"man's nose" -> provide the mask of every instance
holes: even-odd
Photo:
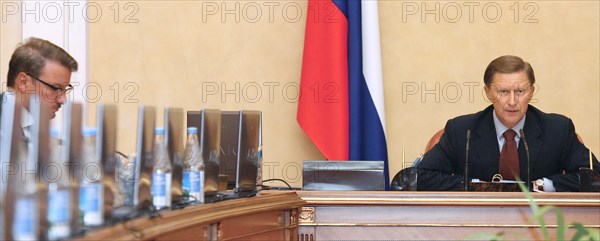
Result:
[[[509,97],[508,104],[512,106],[512,105],[516,105],[516,104],[518,101],[518,97],[515,93],[515,91],[510,91]]]
[[[64,92],[62,93],[60,93],[57,97],[56,99],[57,103],[62,104],[64,104],[66,102],[67,98],[66,93]]]

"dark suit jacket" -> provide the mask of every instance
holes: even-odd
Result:
[[[463,190],[466,137],[467,129],[471,130],[469,158],[469,178],[476,178],[486,181],[490,181],[494,174],[498,173],[500,153],[493,118],[493,105],[480,112],[455,118],[448,121],[445,127],[445,131],[438,144],[425,154],[419,166],[418,181],[418,190]],[[527,112],[524,127],[525,138],[529,146],[532,180],[546,177],[552,181],[556,191],[579,191],[579,183],[578,168],[583,167],[589,167],[589,150],[578,140],[573,123],[569,118],[556,114],[547,114],[530,105]],[[522,180],[527,180],[527,157],[522,138],[518,147],[520,166],[520,176]],[[600,164],[594,155],[594,170],[600,170]]]

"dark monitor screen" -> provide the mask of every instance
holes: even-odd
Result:
[[[221,139],[220,150],[221,148],[220,157],[220,174],[227,176],[227,189],[233,190],[236,186],[237,164],[238,139],[239,137],[240,111],[221,111]]]
[[[260,138],[260,131],[261,111],[249,111],[245,110],[241,112],[240,125],[240,130],[238,150],[238,164],[237,173],[236,192],[251,191],[257,190],[256,189],[259,166],[258,150]]]
[[[133,204],[136,206],[146,201],[150,201],[151,197],[151,181],[153,165],[152,161],[153,151],[154,132],[155,126],[156,110],[154,107],[144,106],[140,106],[138,110],[137,136],[136,139],[136,166],[138,170],[135,172],[137,185],[134,185],[134,199]]]

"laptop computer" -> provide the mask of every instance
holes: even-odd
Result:
[[[221,111],[221,140],[220,147],[221,151],[220,156],[220,174],[227,177],[227,190],[231,190],[235,189],[236,183],[238,142],[239,137],[240,111]]]
[[[153,157],[153,148],[156,111],[155,107],[145,106],[140,106],[138,109],[138,120],[137,127],[135,168],[136,167],[134,182],[134,190],[133,205],[136,207],[143,208],[142,206],[147,205],[151,200],[151,180],[153,168],[152,155]]]
[[[221,137],[221,111],[214,109],[206,109],[199,111],[187,111],[187,127],[196,127],[199,131],[199,136],[200,148],[204,162],[204,169],[205,173],[204,188],[205,202],[209,202],[213,201],[218,192],[219,184]]]
[[[245,110],[241,112],[241,117],[239,127],[240,128],[238,142],[238,148],[235,193],[246,192],[257,192],[257,182],[259,167],[260,165],[258,156],[260,137],[261,111],[249,111]]]
[[[164,118],[165,140],[167,144],[167,148],[172,166],[171,173],[172,177],[171,184],[171,200],[173,204],[179,203],[182,199],[183,193],[182,189],[183,171],[183,163],[184,145],[185,141],[184,134],[183,109],[179,108],[172,108],[168,107],[164,109]],[[172,205],[172,208],[176,208],[176,205]]]
[[[307,160],[303,162],[303,190],[367,190],[380,191],[385,190],[384,165],[383,161],[334,161],[312,160]]]

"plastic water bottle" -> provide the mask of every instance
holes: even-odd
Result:
[[[158,127],[155,130],[153,164],[152,185],[151,192],[153,205],[158,209],[170,208],[171,204],[171,193],[172,165],[168,154],[164,136],[165,132],[164,128]]]
[[[195,203],[204,203],[204,163],[200,149],[200,144],[198,140],[198,131],[196,127],[191,127],[187,129],[188,136],[185,150],[183,168],[183,194],[186,201],[191,201]]]
[[[38,240],[39,218],[39,211],[38,202],[39,198],[37,192],[36,181],[27,177],[24,183],[18,182],[20,183],[15,182],[15,190],[16,197],[14,211],[12,230],[13,240]]]
[[[38,219],[39,218],[38,211],[38,196],[32,190],[31,186],[26,183],[21,187],[21,192],[15,202],[15,206],[14,213],[12,231],[14,240],[38,240],[38,230],[39,226]]]
[[[48,223],[47,236],[48,240],[57,240],[69,238],[71,231],[71,226],[70,228],[71,218],[70,208],[71,200],[71,195],[69,179],[69,173],[62,171],[61,167],[65,167],[61,161],[61,150],[58,130],[52,128],[51,132],[50,145],[50,162],[52,166],[59,167],[57,172],[50,176],[56,176],[55,182],[50,182],[48,185],[48,195],[47,218]],[[52,170],[50,167],[48,170]]]
[[[33,175],[29,174],[26,170],[36,170],[37,163],[32,163],[28,155],[37,155],[37,153],[32,153],[31,146],[28,144],[27,150],[20,149],[20,154],[15,161],[25,169],[20,171],[18,175],[14,176],[11,184],[13,188],[15,197],[14,201],[12,223],[12,240],[37,240],[40,238],[38,232],[40,228],[39,224],[40,214],[38,186],[38,179]]]
[[[82,133],[83,137],[82,156],[82,179],[80,185],[79,207],[83,225],[89,227],[100,226],[103,222],[103,198],[102,175],[101,171],[102,167],[101,163],[96,158],[96,140],[97,130],[94,128],[85,128]]]

